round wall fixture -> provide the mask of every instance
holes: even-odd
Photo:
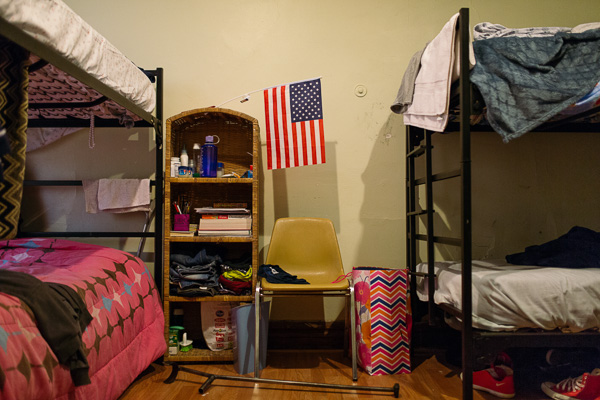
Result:
[[[355,87],[354,92],[357,97],[363,97],[367,94],[367,90],[366,86],[360,84]]]

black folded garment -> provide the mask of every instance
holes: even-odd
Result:
[[[524,252],[506,256],[506,261],[512,264],[519,265],[531,265],[570,268],[600,268],[600,233],[587,228],[575,226],[566,234],[556,239],[540,245],[536,245],[527,247]]]
[[[264,264],[259,267],[258,276],[263,277],[270,283],[283,284],[310,284],[305,279],[299,278],[296,275],[292,275],[285,271],[278,265]]]

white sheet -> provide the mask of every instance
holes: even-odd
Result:
[[[149,113],[153,111],[155,104],[155,90],[146,75],[116,48],[65,4],[59,0],[0,0],[0,16],[16,27],[22,30],[46,45],[50,46],[66,58]]]
[[[600,268],[574,269],[513,265],[500,261],[473,261],[473,327],[494,331],[509,331],[521,328],[539,328],[551,330],[558,328],[564,331],[576,332],[600,327]],[[461,309],[461,262],[435,262],[435,270],[437,275],[434,299],[437,304],[447,303]],[[419,300],[427,300],[427,278],[417,278]],[[417,271],[426,272],[427,263],[417,265]]]

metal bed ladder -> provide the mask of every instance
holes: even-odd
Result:
[[[471,99],[471,87],[468,68],[461,68],[459,81],[460,101],[460,110],[459,123],[461,154],[459,169],[434,174],[432,166],[432,148],[431,138],[433,132],[409,126],[406,127],[406,198],[407,218],[406,225],[407,265],[413,277],[417,275],[428,276],[428,311],[431,326],[439,320],[439,311],[433,300],[435,285],[434,265],[435,261],[435,243],[450,245],[460,247],[463,272],[462,277],[462,310],[453,312],[462,319],[462,330],[463,400],[472,400],[473,396],[472,378],[473,366],[472,293],[471,269],[472,255],[471,183],[470,117],[472,108]],[[461,214],[460,238],[435,236],[434,229],[433,183],[452,178],[460,178]],[[469,16],[468,9],[464,8],[460,10],[457,28],[461,44],[459,57],[461,66],[469,66]],[[416,274],[418,255],[417,241],[425,241],[427,248],[426,255],[428,266],[427,273]],[[425,176],[416,178],[415,160],[424,155]],[[420,209],[417,188],[425,185],[425,209]],[[418,233],[417,223],[420,216],[425,216],[426,235]],[[410,286],[411,293],[416,293],[415,279],[411,279]]]

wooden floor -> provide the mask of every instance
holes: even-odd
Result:
[[[199,398],[253,400],[260,399],[277,400],[390,399],[395,398],[391,390],[395,384],[399,383],[399,398],[406,400],[436,399],[445,400],[461,399],[461,381],[459,375],[460,370],[444,362],[443,356],[432,354],[424,354],[413,362],[414,367],[411,374],[376,376],[370,376],[359,369],[359,378],[357,382],[352,383],[350,360],[344,357],[341,350],[269,350],[268,355],[268,366],[262,371],[261,378],[283,380],[387,388],[390,392],[377,392],[358,390],[332,389],[265,383],[242,382],[217,379],[200,394],[198,390],[207,378],[196,374],[180,371],[175,381],[170,384],[163,383],[170,375],[172,367],[159,364],[154,364],[121,396],[120,400],[144,400],[148,399],[177,400]],[[216,375],[253,377],[253,374],[238,375],[231,363],[217,364],[206,363],[185,365],[185,367]],[[516,399],[537,400],[548,399],[539,389],[539,383],[534,383],[532,387],[522,384],[517,390]],[[490,400],[498,398],[485,393],[475,391],[474,400]]]

